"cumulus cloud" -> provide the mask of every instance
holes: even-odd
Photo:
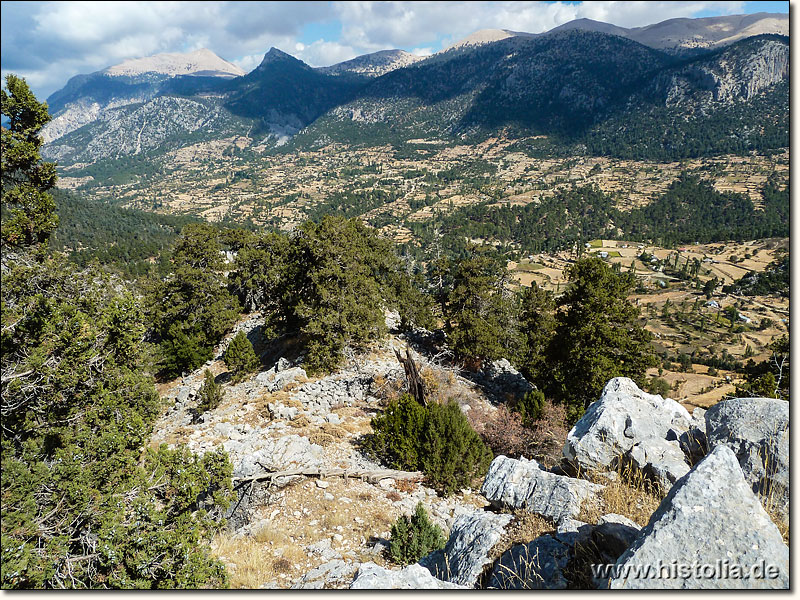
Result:
[[[734,14],[745,10],[743,1],[636,2],[603,1],[579,3],[561,2],[443,2],[439,1],[395,2],[245,2],[223,1],[201,2],[120,2],[76,1],[72,2],[2,2],[2,71],[24,75],[41,98],[60,88],[73,75],[95,71],[128,59],[164,52],[185,52],[205,47],[248,71],[256,67],[270,47],[277,47],[315,66],[324,66],[383,49],[401,48],[422,56],[431,54],[479,29],[498,28],[539,33],[577,18],[589,18],[626,27],[640,26],[676,17],[692,17],[701,13]],[[332,33],[310,37],[309,27],[333,24]]]

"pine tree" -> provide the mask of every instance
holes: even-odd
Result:
[[[633,274],[615,274],[600,258],[590,257],[576,262],[569,270],[570,287],[558,300],[555,332],[548,349],[548,357],[552,375],[550,386],[551,397],[567,405],[568,421],[573,424],[583,413],[587,405],[598,398],[608,380],[620,376],[630,377],[640,385],[644,385],[644,375],[647,368],[657,363],[649,345],[652,335],[638,324],[639,309],[627,300],[627,296],[636,284]]]
[[[258,368],[259,362],[251,343],[243,331],[239,331],[231,341],[224,355],[224,361],[226,365],[233,373],[233,378],[234,382],[240,381],[248,374],[253,372]]]
[[[54,198],[47,192],[54,187],[57,179],[55,163],[42,162],[39,151],[43,141],[39,134],[43,126],[50,121],[47,104],[38,102],[24,79],[9,73],[6,78],[7,89],[0,91],[3,117],[8,119],[8,127],[1,127],[0,148],[0,171],[2,179],[2,204],[4,211],[9,210],[8,218],[4,213],[1,240],[3,246],[13,247],[36,244],[46,241],[58,223]]]
[[[202,414],[209,410],[213,410],[217,408],[221,402],[224,396],[224,390],[220,384],[216,383],[214,376],[209,369],[204,369],[204,382],[199,391],[198,413]]]

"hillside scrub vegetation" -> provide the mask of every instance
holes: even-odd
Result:
[[[2,474],[2,564],[0,579],[3,588],[138,588],[223,587],[228,583],[224,565],[209,554],[207,542],[220,525],[222,513],[232,497],[231,466],[224,451],[210,452],[199,458],[183,448],[145,449],[160,408],[159,394],[145,368],[143,339],[146,327],[141,299],[126,290],[119,280],[93,268],[79,270],[59,255],[48,255],[44,244],[55,221],[32,209],[33,221],[13,218],[26,233],[8,240],[16,246],[13,253],[4,248],[2,260]],[[18,122],[18,114],[46,114],[46,107],[35,100],[23,80],[8,78],[12,109],[3,91],[3,116]],[[24,178],[33,186],[32,197],[42,198],[53,180],[39,175],[50,172],[33,151],[26,162],[12,167],[26,171]],[[3,201],[6,205],[6,153],[15,154],[29,137],[37,137],[42,118],[27,129],[25,138],[7,137],[3,128]]]

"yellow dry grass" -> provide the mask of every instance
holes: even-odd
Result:
[[[640,471],[627,467],[620,467],[615,473],[616,477],[611,481],[599,473],[589,473],[588,478],[594,482],[605,486],[597,503],[586,502],[582,505],[578,520],[593,524],[597,522],[601,516],[612,513],[621,515],[631,520],[641,527],[645,526],[665,496],[665,492],[646,478]]]

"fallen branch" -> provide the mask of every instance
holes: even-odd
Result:
[[[357,478],[372,483],[377,483],[384,479],[420,479],[424,476],[419,472],[410,472],[386,469],[382,470],[353,470],[337,468],[331,469],[300,469],[270,472],[248,478],[232,478],[238,485],[249,482],[270,481],[280,477],[300,476],[305,477],[318,477],[322,479],[329,477]]]

